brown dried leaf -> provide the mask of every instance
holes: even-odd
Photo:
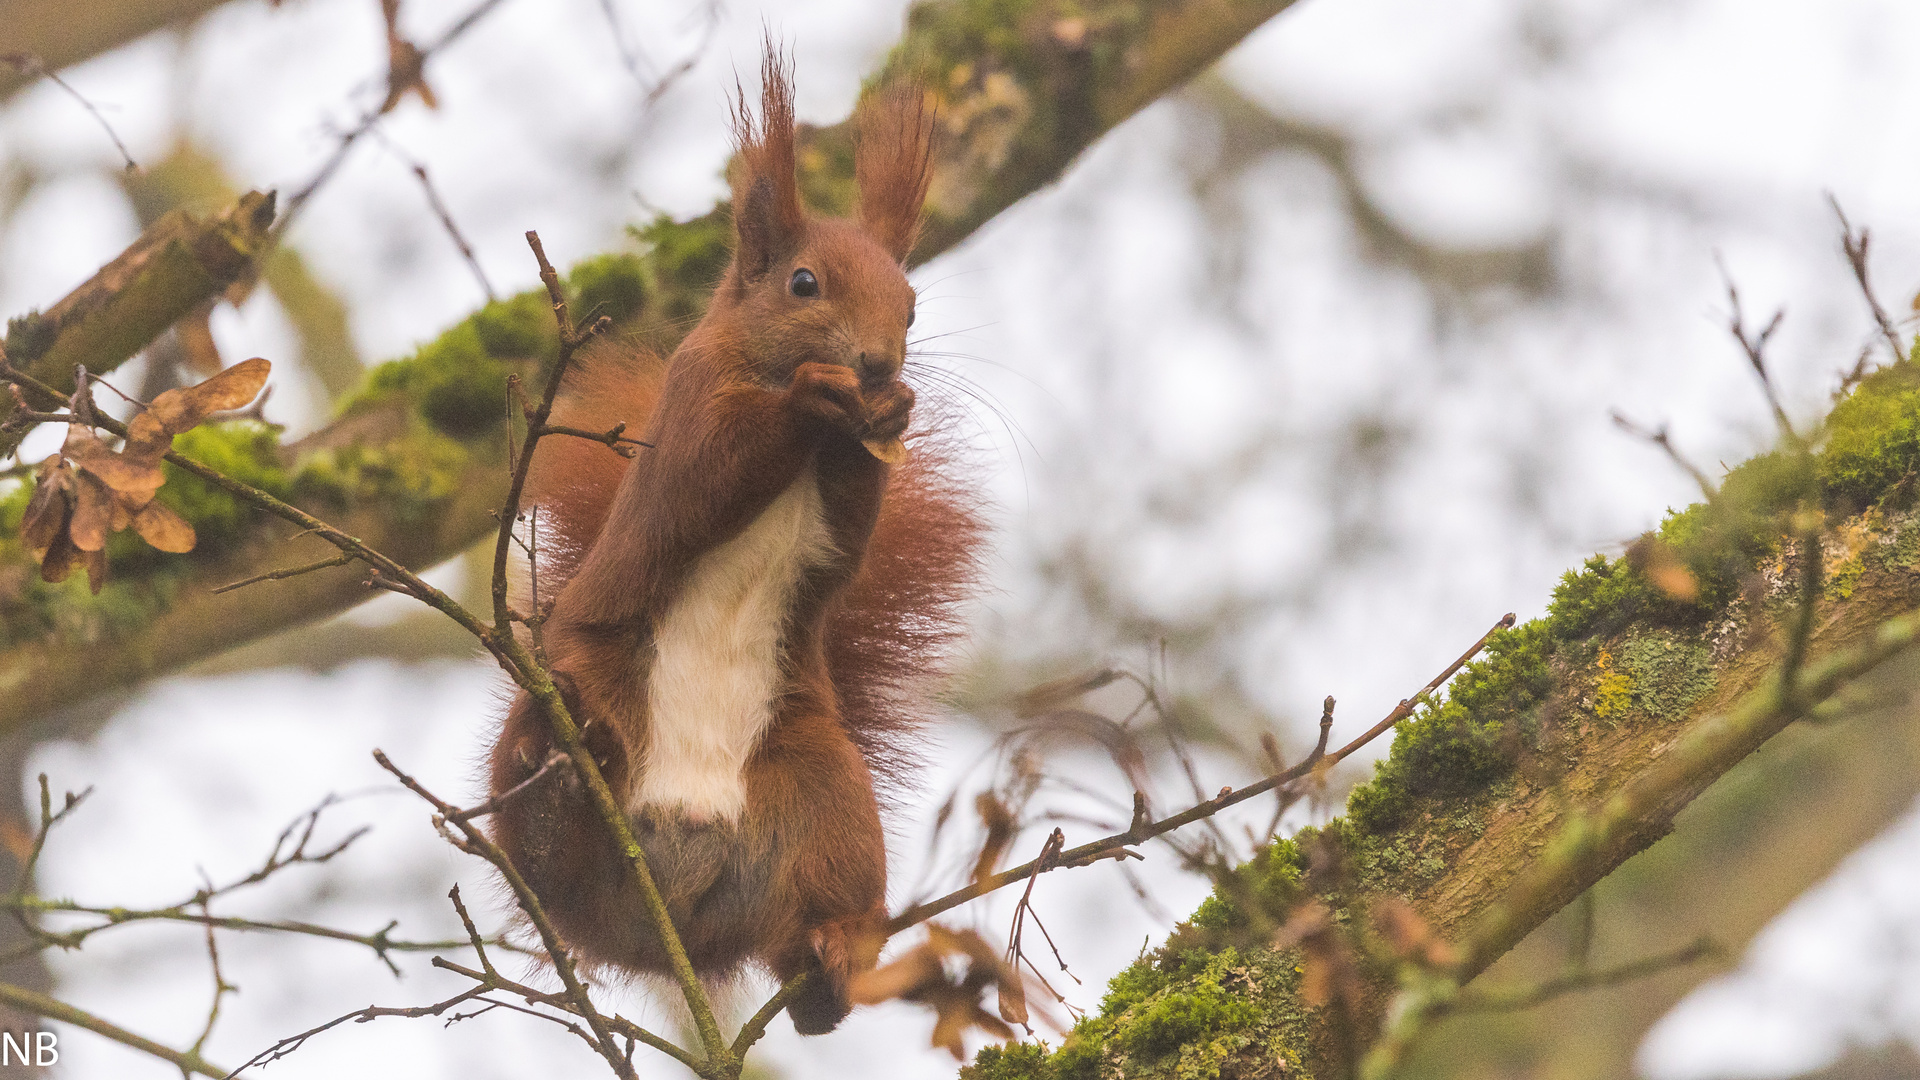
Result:
[[[1335,1001],[1352,1008],[1362,993],[1358,971],[1351,953],[1335,925],[1330,912],[1321,902],[1313,901],[1300,906],[1276,935],[1273,947],[1277,950],[1298,946],[1304,955],[1300,992],[1303,1000],[1317,1009]]]
[[[114,501],[113,494],[98,477],[88,472],[79,472],[74,487],[74,507],[69,527],[69,533],[73,546],[83,552],[97,552],[103,549],[110,532]]]
[[[1093,691],[1104,687],[1121,678],[1121,673],[1110,668],[1102,668],[1069,676],[1033,687],[1014,698],[1013,707],[1016,716],[1023,719],[1031,719],[1056,708],[1068,704]]]
[[[1134,790],[1147,790],[1150,784],[1146,769],[1145,755],[1130,729],[1107,717],[1080,708],[1058,708],[1039,716],[1035,726],[1048,732],[1078,735],[1101,745],[1114,763],[1128,779]]]
[[[997,984],[998,1012],[1002,1020],[1014,1024],[1026,1025],[1029,1021],[1029,1012],[1026,1001],[1025,989],[1020,980],[1015,977],[1000,980]]]
[[[942,975],[940,953],[929,944],[922,943],[887,965],[857,974],[849,980],[848,997],[853,1004],[870,1005],[902,997]]]
[[[167,450],[171,448],[172,435],[150,409],[137,414],[127,425],[129,433],[122,451],[122,456],[131,461],[155,466]]]
[[[992,791],[983,791],[976,796],[975,804],[986,834],[973,870],[972,879],[977,882],[991,875],[1017,832],[1017,822],[1011,810]]]
[[[66,531],[62,529],[54,538],[42,557],[40,571],[42,580],[49,583],[60,583],[68,577],[74,564],[82,558],[81,554],[73,545]]]
[[[1649,532],[1629,546],[1626,555],[1629,564],[1663,592],[1674,599],[1690,602],[1699,596],[1699,584],[1671,546]]]
[[[91,593],[98,594],[108,578],[108,563],[104,551],[92,551],[78,553],[78,562],[86,569]]]
[[[1397,957],[1430,969],[1449,967],[1457,962],[1458,954],[1451,944],[1435,932],[1429,923],[1417,913],[1409,903],[1400,897],[1388,895],[1375,900],[1368,911],[1375,928]]]
[[[175,323],[173,329],[189,369],[203,376],[217,375],[223,368],[223,362],[211,330],[210,319],[217,298],[209,298]]]
[[[36,837],[35,833],[22,819],[10,814],[0,818],[0,847],[13,857],[16,863],[24,865],[31,854]]]
[[[155,464],[127,459],[109,448],[90,430],[78,424],[71,424],[61,454],[74,466],[96,477],[108,487],[118,491],[133,492],[152,492],[164,484],[164,474]]]
[[[849,999],[858,1004],[871,1004],[895,998],[924,1005],[937,1013],[930,1044],[948,1050],[958,1061],[964,1055],[963,1036],[968,1029],[977,1027],[1001,1040],[1013,1035],[1006,1023],[984,1010],[980,1002],[988,986],[998,987],[1000,1015],[1009,1018],[1026,1015],[1025,996],[1017,975],[982,937],[973,931],[951,931],[937,925],[928,926],[928,939],[885,967],[855,976],[849,986]],[[968,960],[966,972],[957,980],[948,975],[944,961],[954,955]]]
[[[200,424],[212,413],[242,408],[254,400],[264,386],[271,369],[271,363],[263,358],[255,357],[230,367],[194,386],[170,390],[156,397],[145,415],[151,415],[169,435],[176,435]],[[151,439],[151,434],[143,433],[143,444]]]
[[[132,523],[139,535],[157,550],[173,553],[183,553],[192,551],[198,539],[192,525],[160,501],[150,502],[133,516]]]
[[[873,457],[890,466],[897,466],[905,462],[909,452],[900,438],[896,437],[884,440],[871,438],[862,440],[862,444]]]
[[[28,551],[38,559],[44,559],[57,537],[65,535],[72,510],[72,492],[73,474],[58,454],[49,457],[42,462],[35,490],[24,511],[21,528],[22,539]]]

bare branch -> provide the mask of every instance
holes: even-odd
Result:
[[[1871,285],[1869,263],[1870,233],[1865,227],[1855,231],[1835,195],[1828,191],[1827,197],[1842,230],[1842,247],[1856,281],[1874,319],[1876,325],[1889,348],[1894,362],[1906,359],[1908,353],[1885,310],[1880,303]],[[1855,365],[1857,372],[1865,362],[1864,353],[1860,364]]]
[[[232,1074],[204,1060],[197,1051],[179,1051],[121,1028],[90,1013],[46,995],[22,987],[0,983],[0,1001],[23,1012],[79,1027],[172,1064],[189,1074],[196,1074],[221,1080]]]
[[[94,104],[65,81],[37,55],[29,53],[0,54],[0,63],[6,64],[28,78],[44,77],[58,87],[82,106],[105,132],[123,159],[126,173],[136,173],[140,168],[126,146],[112,126]]]
[[[1403,700],[1386,718],[1332,756],[1322,756],[1321,748],[1293,767],[1236,790],[1227,787],[1214,797],[1157,821],[1147,821],[1145,795],[1135,793],[1135,819],[1127,830],[1064,851],[1046,868],[1037,859],[1006,871],[977,880],[942,897],[913,906],[893,917],[885,928],[890,936],[978,897],[1027,878],[1046,869],[1087,865],[1102,859],[1135,856],[1129,848],[1197,821],[1208,819],[1224,809],[1306,776],[1324,764],[1330,765],[1355,752],[1411,713],[1411,702],[1439,688],[1484,647],[1492,630],[1411,699]],[[1495,625],[1494,631],[1512,626],[1515,617],[1511,612]]]
[[[218,594],[233,591],[246,586],[266,581],[282,580],[333,567],[343,566],[353,561],[353,555],[343,554],[298,567],[275,570],[213,588],[211,592]]]

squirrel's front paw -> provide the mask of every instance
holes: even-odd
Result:
[[[867,426],[867,409],[862,397],[858,375],[850,369],[832,364],[809,362],[797,366],[787,394],[798,409],[856,438],[864,436]]]
[[[851,369],[835,365],[811,362],[799,365],[794,374],[789,393],[797,407],[862,442],[886,444],[896,442],[906,429],[915,396],[911,388],[896,380],[863,393],[858,375]]]
[[[868,426],[862,437],[883,441],[897,440],[906,431],[910,412],[915,402],[915,395],[912,389],[904,383],[896,380],[867,393],[864,399]]]

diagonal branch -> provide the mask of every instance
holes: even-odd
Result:
[[[228,1071],[207,1062],[197,1051],[179,1051],[131,1032],[67,1003],[26,988],[0,982],[0,1001],[23,1012],[79,1027],[175,1065],[185,1074],[196,1074],[222,1080],[230,1075]]]

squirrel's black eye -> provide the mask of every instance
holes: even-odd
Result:
[[[802,268],[796,270],[790,280],[790,290],[794,296],[809,298],[818,296],[820,289],[819,284],[814,274],[808,269]]]
[[[917,306],[909,308],[909,314],[906,325],[910,329],[914,324],[917,313]]]

